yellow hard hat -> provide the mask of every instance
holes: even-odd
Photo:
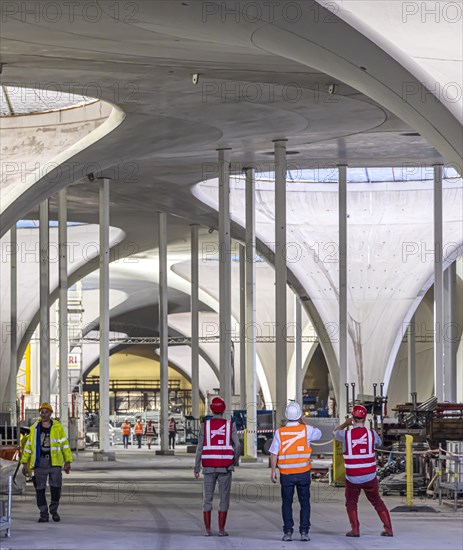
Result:
[[[45,402],[40,405],[39,410],[46,409],[51,410],[49,411],[53,412],[53,408],[52,407],[49,403]]]

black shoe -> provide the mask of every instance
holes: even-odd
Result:
[[[60,521],[60,515],[56,512],[52,514],[52,517],[53,521],[58,522]]]
[[[38,520],[39,523],[49,522],[49,518],[48,517],[40,516]]]
[[[302,532],[301,535],[301,541],[310,541],[310,537],[308,532]]]

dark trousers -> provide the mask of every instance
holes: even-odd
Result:
[[[310,471],[299,474],[282,474],[280,470],[280,477],[282,504],[283,528],[284,533],[293,533],[293,529],[294,525],[292,507],[295,489],[297,489],[297,493],[300,505],[300,520],[299,533],[308,532],[310,528],[310,492],[311,476]]]
[[[174,432],[169,432],[169,448],[175,449],[175,443],[176,433]]]
[[[138,448],[141,448],[142,440],[142,435],[140,434],[136,434],[137,441],[138,445]]]
[[[363,488],[363,490],[368,500],[373,506],[377,512],[379,514],[385,510],[387,511],[387,507],[381,498],[379,492],[379,487],[377,477],[367,483],[355,484],[347,480],[345,487],[346,509],[349,511],[357,511],[358,499]]]
[[[34,472],[32,480],[36,491],[36,498],[41,517],[48,518],[48,513],[53,514],[57,512],[61,495],[62,477],[62,469],[58,466],[52,466],[50,458],[41,457],[39,467],[34,469]],[[49,509],[47,504],[46,493],[47,479],[50,485],[51,501]]]
[[[123,443],[124,447],[128,447],[129,441],[129,435],[123,434],[122,439],[123,437]]]

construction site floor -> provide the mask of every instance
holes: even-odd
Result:
[[[153,449],[117,450],[115,462],[93,462],[93,452],[80,452],[74,461],[70,476],[64,475],[63,493],[60,506],[61,522],[37,523],[38,516],[33,485],[28,483],[25,496],[14,495],[11,539],[1,538],[0,549],[84,550],[103,549],[157,550],[180,549],[184,550],[233,549],[271,549],[312,547],[321,550],[351,549],[368,550],[385,549],[412,550],[461,550],[463,546],[463,513],[430,501],[416,500],[415,504],[430,504],[438,513],[393,513],[392,518],[395,536],[391,539],[380,537],[381,526],[375,512],[362,495],[359,503],[361,535],[359,539],[345,538],[348,523],[344,505],[344,490],[314,480],[312,484],[311,542],[298,541],[298,505],[295,497],[294,507],[296,524],[293,542],[281,542],[282,530],[280,487],[271,483],[268,460],[255,464],[243,464],[235,471],[227,529],[231,535],[227,538],[217,537],[217,497],[214,502],[213,527],[214,537],[203,537],[202,504],[202,481],[193,477],[194,456],[187,454],[185,448],[179,447],[175,456],[156,456]],[[387,496],[384,500],[390,509],[405,502],[401,496]]]

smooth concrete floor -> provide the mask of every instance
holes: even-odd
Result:
[[[259,549],[298,548],[335,549],[459,550],[463,549],[463,513],[428,501],[440,513],[392,513],[395,538],[379,537],[381,526],[375,512],[362,494],[359,506],[362,536],[357,540],[344,537],[348,527],[342,488],[334,488],[313,480],[312,487],[311,542],[282,542],[282,523],[279,485],[273,485],[269,478],[268,459],[259,464],[245,464],[236,469],[227,526],[230,537],[203,537],[202,506],[202,482],[193,478],[194,456],[185,454],[185,448],[179,448],[173,457],[155,456],[153,451],[133,449],[117,452],[117,462],[93,462],[91,452],[80,453],[74,460],[72,474],[64,476],[63,494],[60,508],[61,522],[37,523],[38,514],[33,486],[28,483],[26,496],[14,496],[11,538],[1,538],[0,549],[86,550],[101,549],[159,550],[176,549],[186,550],[231,549]],[[390,509],[403,503],[403,498],[389,496],[384,499]],[[216,507],[213,513],[213,530],[217,535]],[[298,505],[295,497],[295,519],[298,520]],[[299,528],[296,520],[295,531]]]

